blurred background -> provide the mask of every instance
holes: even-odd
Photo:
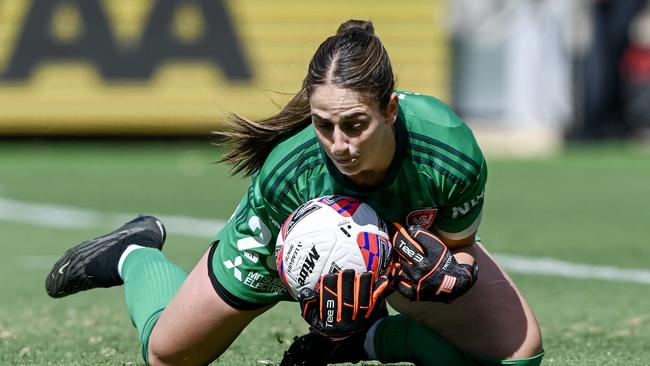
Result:
[[[352,16],[373,21],[392,58],[400,88],[434,95],[452,105],[476,130],[487,150],[497,150],[516,154],[547,152],[558,148],[567,140],[637,139],[645,136],[650,125],[650,12],[645,0],[602,1],[574,0],[411,1],[402,3],[359,1],[334,1],[322,4],[294,1],[139,0],[4,0],[0,2],[0,136],[205,136],[218,127],[225,112],[236,112],[252,118],[267,116],[299,89],[309,59],[322,40],[333,33],[339,23]]]
[[[650,247],[647,243],[650,199],[650,4],[637,0],[411,0],[407,1],[189,0],[0,0],[0,300],[0,365],[141,365],[137,334],[131,326],[119,287],[55,300],[48,298],[43,288],[44,276],[67,247],[111,230],[138,213],[155,214],[166,223],[169,234],[165,255],[189,271],[236,207],[249,179],[230,176],[229,167],[214,163],[224,150],[210,144],[210,132],[219,128],[229,112],[255,119],[273,114],[299,89],[310,59],[319,44],[349,18],[372,20],[392,59],[399,89],[433,95],[448,103],[471,126],[488,159],[490,173],[480,237],[506,268],[534,308],[543,330],[547,365],[647,365],[650,358]],[[306,331],[295,303],[282,303],[256,321],[218,361],[219,365],[276,364],[294,337]]]

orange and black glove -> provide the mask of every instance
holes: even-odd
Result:
[[[337,273],[323,275],[316,290],[306,289],[301,290],[299,297],[302,312],[302,316],[315,331],[332,339],[342,339],[361,331],[367,330],[378,318],[376,314],[385,313],[380,310],[385,307],[384,298],[387,294],[388,285],[390,281],[388,275],[380,276],[374,281],[372,272],[357,273],[351,269],[345,269]]]
[[[459,264],[442,241],[432,233],[418,226],[412,226],[406,229],[395,222],[396,231],[393,237],[393,247],[399,256],[398,260],[399,266],[395,286],[398,292],[412,301],[429,301],[449,303],[466,293],[477,280],[478,270],[478,264]]]

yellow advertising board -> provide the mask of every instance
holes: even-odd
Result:
[[[125,134],[145,135],[206,134],[217,128],[227,112],[233,112],[255,119],[274,113],[299,87],[313,52],[326,37],[333,34],[340,23],[351,18],[372,20],[391,57],[399,88],[435,95],[444,100],[448,97],[449,60],[443,1],[355,1],[237,0],[2,0],[0,4],[0,135],[70,135]]]

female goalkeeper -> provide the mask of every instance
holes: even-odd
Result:
[[[313,56],[301,90],[279,113],[259,122],[234,116],[225,131],[217,133],[218,142],[232,144],[233,150],[222,159],[252,178],[252,183],[229,221],[189,275],[165,258],[161,251],[165,236],[162,224],[153,217],[139,217],[113,232],[81,244],[67,251],[47,276],[46,289],[51,296],[60,297],[91,288],[124,285],[129,313],[140,335],[144,360],[151,365],[204,365],[218,358],[253,319],[281,300],[291,300],[278,277],[274,262],[274,245],[281,223],[294,209],[311,198],[333,194],[353,196],[371,204],[387,221],[401,224],[393,242],[401,258],[392,278],[382,278],[382,284],[353,285],[358,278],[333,279],[332,296],[340,296],[351,287],[372,299],[366,305],[377,307],[369,323],[348,317],[321,319],[319,301],[302,301],[303,314],[315,331],[296,340],[281,363],[312,365],[369,359],[391,362],[402,361],[425,365],[471,365],[480,364],[539,365],[543,356],[540,330],[533,312],[510,278],[476,239],[482,213],[487,173],[486,162],[470,130],[444,103],[432,97],[396,90],[389,57],[370,22],[350,20],[341,25],[337,33],[324,41]],[[386,300],[401,314],[382,317],[381,298],[387,285],[395,290]],[[337,341],[320,335],[327,332],[329,326],[340,334],[356,331],[355,335]]]

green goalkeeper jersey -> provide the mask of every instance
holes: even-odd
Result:
[[[252,309],[281,300],[290,300],[276,269],[274,252],[276,237],[285,218],[297,207],[310,199],[332,194],[353,196],[368,203],[388,222],[397,222],[408,225],[417,224],[436,231],[451,239],[461,239],[475,232],[480,222],[487,171],[485,160],[470,129],[450,108],[436,98],[408,92],[398,92],[399,108],[395,129],[396,133],[396,152],[383,182],[373,190],[362,189],[338,171],[322,149],[311,125],[277,145],[266,160],[261,170],[253,176],[251,184],[235,212],[224,227],[217,235],[210,256],[210,277],[215,288],[224,300],[236,308]]]

